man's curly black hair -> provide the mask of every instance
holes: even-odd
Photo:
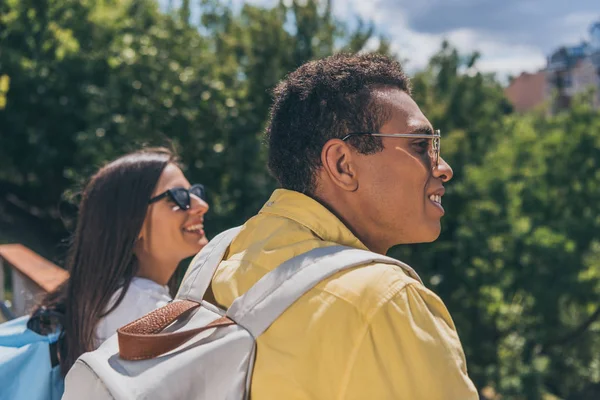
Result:
[[[410,94],[410,82],[399,63],[385,56],[376,54],[362,55],[338,54],[324,59],[308,62],[287,76],[274,90],[274,99],[266,132],[266,139],[269,147],[268,168],[283,188],[311,195],[314,191],[316,171],[321,165],[320,155],[323,145],[332,138],[341,138],[352,132],[376,132],[390,119],[391,111],[373,97],[374,90],[385,88],[397,88]],[[364,154],[372,154],[382,150],[383,146],[380,137],[351,137],[351,144]]]

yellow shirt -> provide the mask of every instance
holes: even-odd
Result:
[[[453,322],[441,299],[397,266],[385,264],[372,264],[341,272],[323,281],[303,296],[278,318],[257,341],[257,355],[252,379],[251,396],[253,400],[336,399],[421,399],[426,400],[447,399],[478,399],[476,389],[467,374],[465,357]],[[246,223],[213,277],[212,288],[218,304],[229,307],[235,298],[243,294],[264,275],[290,258],[315,248],[340,244],[362,249],[367,249],[337,217],[313,199],[294,191],[276,190],[260,212]]]

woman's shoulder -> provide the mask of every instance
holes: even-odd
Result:
[[[127,290],[125,295],[119,305],[99,322],[97,330],[98,345],[115,333],[117,329],[157,308],[162,307],[172,300],[167,287],[144,278],[134,277]],[[111,307],[121,294],[123,288],[119,288],[112,296],[109,308]]]

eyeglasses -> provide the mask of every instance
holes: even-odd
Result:
[[[433,134],[389,134],[377,133],[365,132],[351,133],[342,138],[341,140],[345,141],[351,137],[356,136],[390,137],[397,138],[429,139],[431,139],[432,143],[428,151],[430,157],[434,163],[436,169],[439,165],[440,151],[440,144],[441,135],[440,130],[435,130]]]
[[[201,184],[194,184],[188,189],[181,187],[172,188],[150,199],[148,204],[151,204],[160,200],[168,196],[183,210],[187,210],[190,208],[191,200],[191,195],[193,195],[205,201],[206,201],[206,194],[205,187]]]

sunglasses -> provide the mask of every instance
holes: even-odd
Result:
[[[432,140],[432,142],[428,152],[431,160],[436,168],[439,167],[440,155],[441,139],[441,135],[440,130],[436,130],[431,134],[402,134],[398,133],[388,134],[365,132],[351,133],[343,137],[341,140],[345,141],[351,137],[356,136],[364,136],[383,137],[419,139],[428,139]]]
[[[193,195],[205,201],[206,201],[206,192],[205,187],[201,184],[194,184],[188,189],[182,187],[178,187],[170,189],[150,199],[148,204],[154,203],[166,197],[168,197],[176,203],[179,208],[183,210],[187,210],[190,208],[191,200],[191,195]]]

